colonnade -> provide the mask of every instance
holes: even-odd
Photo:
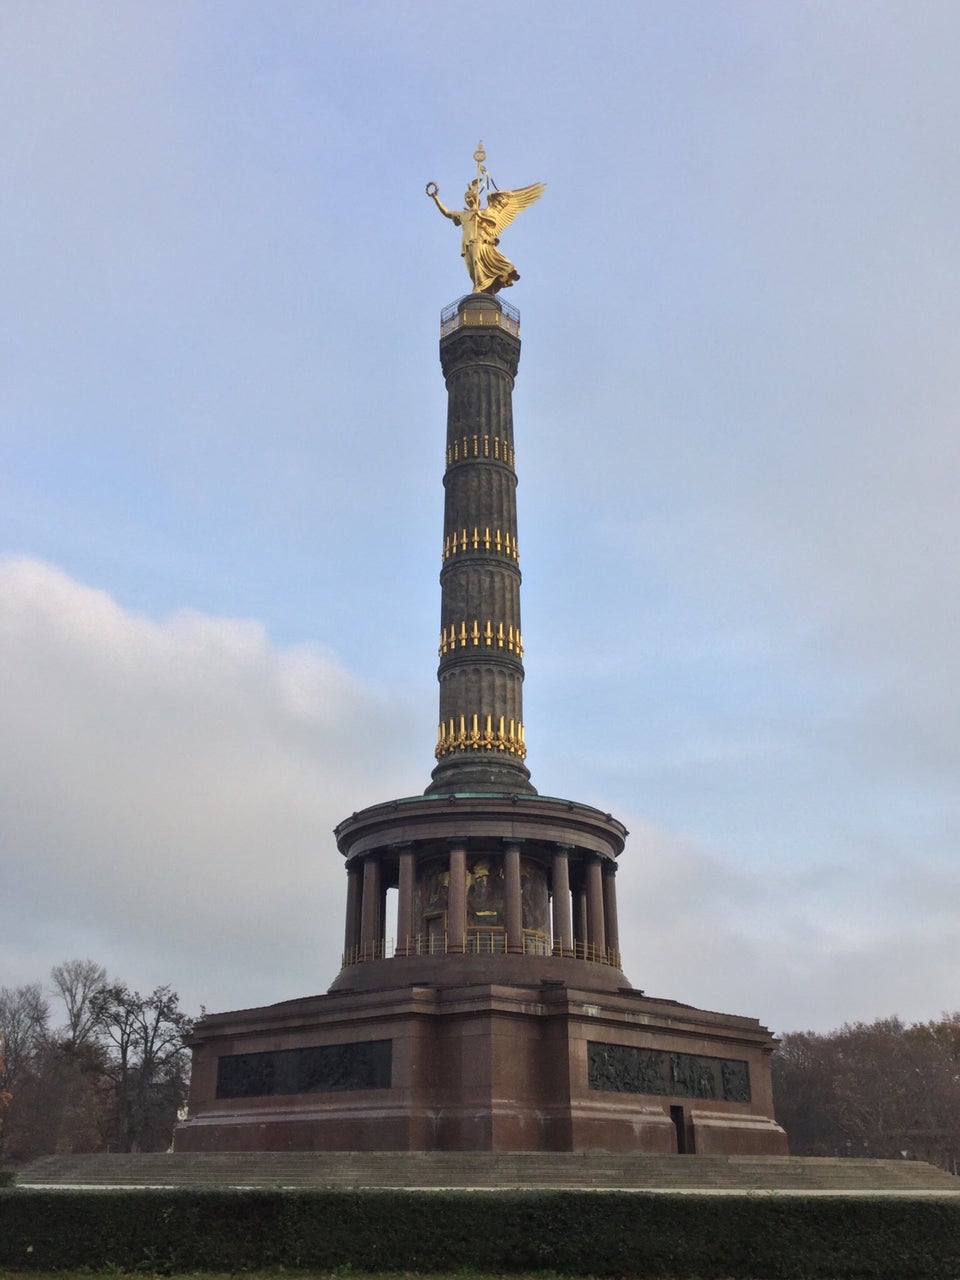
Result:
[[[619,966],[619,939],[615,876],[616,865],[613,859],[570,844],[545,845],[537,842],[538,863],[546,854],[550,871],[552,954],[589,959]],[[386,891],[389,887],[397,887],[397,956],[411,953],[418,930],[415,907],[418,852],[412,844],[387,846],[356,857],[347,864],[348,883],[344,951],[345,963],[385,956]],[[468,846],[466,840],[451,839],[448,843],[448,871],[445,951],[461,954],[468,950],[467,873]],[[521,954],[525,951],[521,869],[522,840],[503,839],[504,950],[509,954]]]

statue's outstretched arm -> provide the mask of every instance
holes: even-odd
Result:
[[[457,214],[448,210],[440,200],[438,194],[438,185],[434,182],[427,182],[425,190],[427,195],[432,198],[439,211],[446,217],[459,223],[459,218]]]
[[[453,214],[443,203],[438,194],[440,188],[433,182],[427,182],[425,189],[426,193],[442,213],[445,218],[453,218]]]

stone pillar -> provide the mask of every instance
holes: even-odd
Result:
[[[357,950],[360,940],[360,912],[362,877],[362,870],[356,862],[347,865],[347,894],[344,945],[344,964],[355,963]]]
[[[522,906],[522,889],[520,865],[520,848],[518,843],[512,842],[506,846],[504,858],[504,901],[506,936],[506,948],[509,953],[523,953]]]
[[[451,844],[449,858],[448,902],[447,919],[447,948],[449,952],[461,953],[465,950],[467,924],[466,901],[466,847],[462,841]]]
[[[438,639],[439,716],[436,767],[427,793],[482,791],[534,793],[527,767],[522,701],[524,673],[513,434],[512,393],[520,352],[518,317],[511,307],[491,295],[472,294],[462,300],[440,340],[440,357],[448,395],[440,633]]]
[[[605,859],[602,870],[604,915],[606,946],[609,952],[613,953],[613,960],[619,967],[619,939],[616,885],[616,864]]]
[[[587,897],[586,888],[582,885],[576,889],[573,896],[574,916],[574,936],[575,946],[579,951],[580,959],[585,955],[588,938]]]
[[[562,955],[571,954],[573,947],[569,870],[570,846],[556,845],[552,862],[552,911],[554,948]]]
[[[379,854],[373,853],[366,856],[363,867],[363,880],[361,914],[360,941],[362,958],[367,959],[377,958],[382,927],[381,900],[381,871]]]
[[[415,880],[416,859],[412,845],[402,845],[399,851],[396,955],[407,955],[413,953]]]
[[[604,920],[602,873],[601,860],[594,855],[587,860],[586,867],[587,918],[588,941],[591,947],[590,958],[605,958],[606,947]]]

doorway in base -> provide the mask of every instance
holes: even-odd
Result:
[[[670,1117],[676,1131],[677,1154],[692,1154],[694,1150],[693,1135],[689,1134],[683,1106],[675,1105],[670,1107]]]

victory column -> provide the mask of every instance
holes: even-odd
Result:
[[[522,708],[523,659],[512,393],[520,353],[519,313],[496,295],[520,278],[499,247],[500,233],[544,192],[543,183],[499,192],[485,167],[482,143],[461,211],[444,207],[435,182],[425,188],[441,213],[461,229],[461,252],[474,290],[441,313],[440,357],[448,392],[438,680],[440,708],[433,777],[423,795],[391,800],[351,814],[334,832],[348,874],[343,964],[327,994],[203,1018],[194,1031],[189,1118],[176,1130],[176,1150],[644,1151],[779,1154],[787,1148],[773,1117],[769,1064],[774,1039],[755,1019],[707,1012],[632,989],[620,967],[615,871],[627,832],[613,816],[571,800],[538,795],[529,779]],[[396,890],[397,937],[387,938],[387,893]]]

